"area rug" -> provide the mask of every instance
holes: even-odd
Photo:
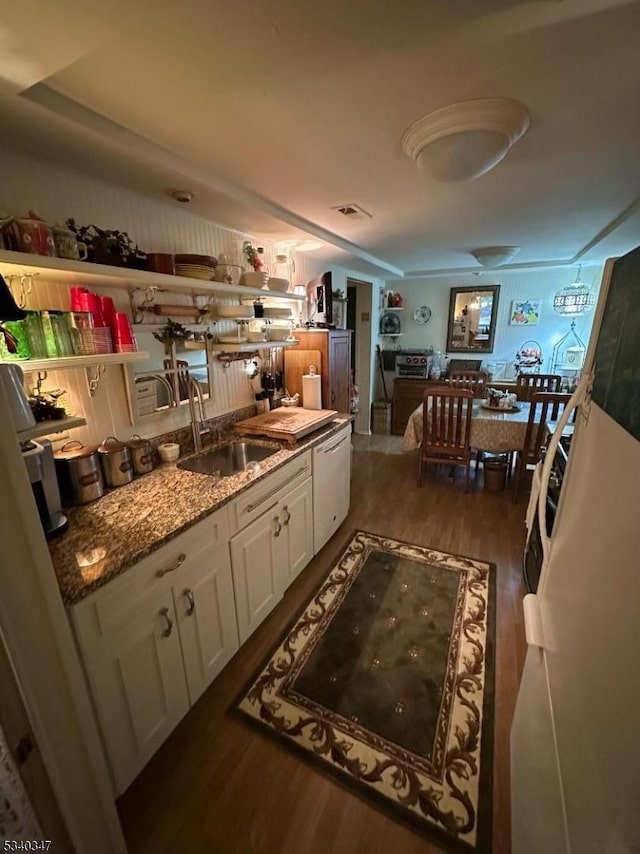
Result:
[[[458,852],[491,852],[491,823],[495,604],[495,569],[491,564],[358,531],[322,585],[246,688],[237,704],[240,712],[326,771],[433,839],[445,849]]]

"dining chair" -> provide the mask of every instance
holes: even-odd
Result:
[[[524,401],[531,401],[533,395],[538,392],[545,392],[560,393],[562,377],[560,375],[546,374],[534,374],[524,373],[518,375],[516,382],[516,393],[519,400]]]
[[[542,446],[547,434],[547,421],[557,421],[571,397],[571,394],[546,392],[535,392],[531,400],[523,450],[518,452],[515,479],[515,491],[514,500],[518,499],[521,481],[527,466],[535,466],[540,459]],[[576,413],[572,414],[574,421]]]
[[[455,388],[471,390],[474,398],[484,398],[485,394],[485,390],[488,382],[488,373],[478,370],[457,370],[449,372],[449,385]]]
[[[423,399],[423,437],[419,452],[418,486],[422,486],[423,465],[431,463],[448,463],[452,465],[464,465],[466,469],[466,477],[465,492],[468,491],[469,485],[471,454],[470,440],[473,399],[472,390],[447,387],[427,389]]]

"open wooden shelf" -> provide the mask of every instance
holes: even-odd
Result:
[[[33,427],[23,430],[17,433],[20,442],[22,442],[40,437],[62,432],[86,425],[86,419],[81,417],[71,416],[62,419],[39,422]]]
[[[227,343],[217,343],[209,345],[212,350],[220,352],[253,352],[264,349],[271,349],[279,347],[288,347],[299,346],[297,339],[278,342],[273,341],[269,342],[247,342],[235,344]]]
[[[132,353],[112,353],[39,359],[21,360],[12,360],[9,364],[18,364],[24,373],[28,372],[85,368],[100,365],[107,366],[111,364],[122,364],[143,361],[149,358],[149,354],[145,350]]]
[[[291,301],[303,301],[305,296],[253,288],[221,282],[207,281],[186,277],[169,275],[142,270],[104,265],[66,259],[2,250],[0,254],[0,271],[6,276],[16,275],[21,276],[27,275],[35,276],[39,274],[45,278],[73,285],[78,285],[129,288],[135,287],[145,289],[155,285],[168,291],[196,294],[220,294],[258,297]]]

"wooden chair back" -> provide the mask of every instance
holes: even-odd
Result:
[[[438,461],[467,462],[470,458],[470,440],[473,394],[470,390],[441,387],[427,390],[424,395],[423,414],[423,438],[421,450],[421,456],[424,461]]]
[[[531,401],[534,394],[540,392],[560,393],[562,377],[560,375],[544,374],[524,374],[518,375],[516,382],[516,393],[519,400],[526,401]]]
[[[488,381],[488,373],[478,370],[461,370],[453,371],[449,371],[449,384],[454,388],[471,390],[474,398],[484,398],[486,386]]]
[[[540,457],[541,448],[547,434],[546,425],[547,421],[554,421],[558,420],[571,396],[570,394],[545,392],[537,392],[532,395],[522,460],[523,466],[536,464]]]

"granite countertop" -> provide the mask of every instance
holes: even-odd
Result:
[[[122,487],[107,491],[103,497],[89,504],[64,510],[69,520],[69,530],[48,544],[62,599],[68,605],[76,603],[194,524],[224,505],[283,465],[338,431],[353,419],[351,415],[340,415],[331,423],[293,444],[232,434],[219,444],[205,447],[203,453],[235,440],[248,440],[252,443],[279,448],[276,452],[261,462],[258,473],[245,472],[219,479],[179,469],[176,463],[162,464],[151,472]],[[180,461],[197,455],[187,454]],[[81,567],[78,561],[90,564]]]

